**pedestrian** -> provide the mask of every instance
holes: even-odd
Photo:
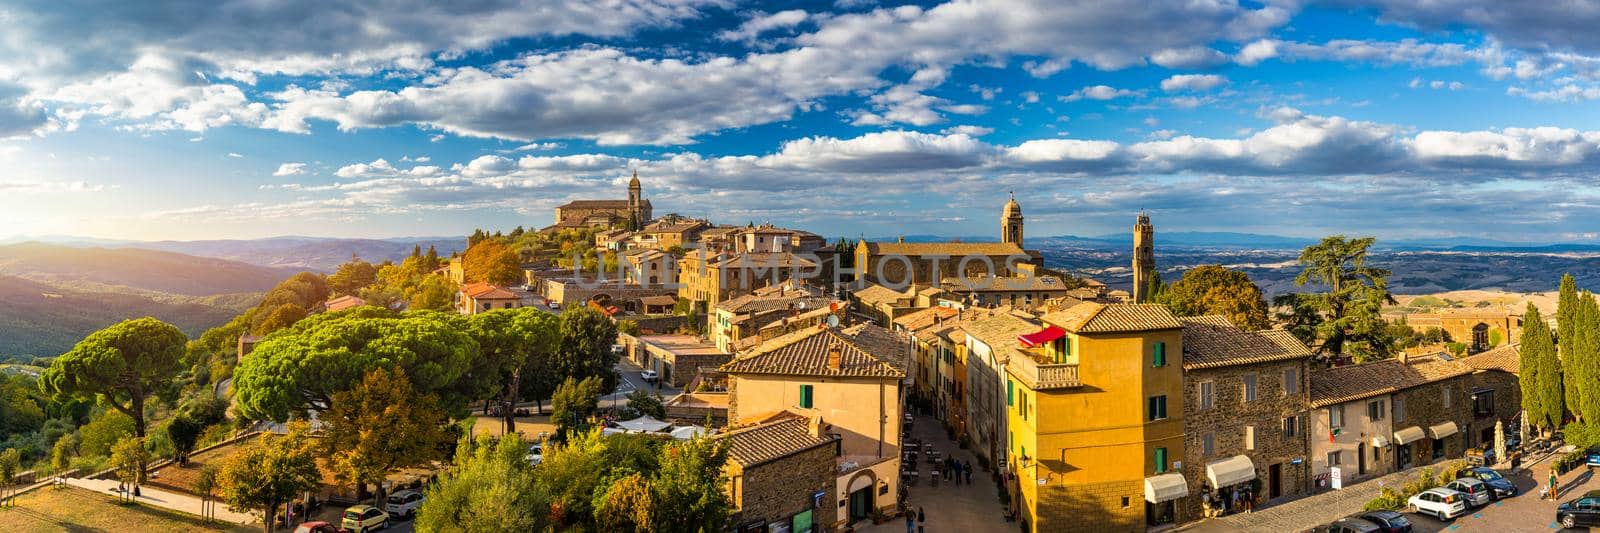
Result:
[[[969,463],[968,466],[965,470],[966,483],[971,486],[972,480],[972,470]]]
[[[917,513],[917,519],[918,523],[917,528],[917,533],[924,533],[924,530],[926,518],[925,510],[921,507],[919,507]]]
[[[917,512],[908,510],[905,516],[906,533],[915,533],[916,516]]]
[[[1548,480],[1548,498],[1553,501],[1558,499],[1557,488],[1558,477],[1554,469],[1552,467]]]

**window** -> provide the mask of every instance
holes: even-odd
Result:
[[[813,405],[813,385],[800,385],[800,408],[811,408]]]
[[[1382,448],[1374,446],[1372,449],[1372,459],[1375,464],[1381,461],[1381,456]]]
[[[1385,412],[1383,400],[1382,399],[1369,401],[1367,404],[1367,415],[1370,421],[1378,421],[1384,419]]]
[[[1127,509],[1130,505],[1130,497],[1126,496],[1121,496],[1121,504],[1122,508]]]
[[[1210,409],[1214,404],[1214,383],[1211,381],[1203,381],[1199,383],[1199,408],[1202,410]]]
[[[1167,449],[1163,447],[1155,448],[1155,458],[1154,456],[1155,466],[1154,471],[1158,474],[1165,473],[1167,470]]]
[[[1299,374],[1297,368],[1290,368],[1283,371],[1283,388],[1284,396],[1298,394],[1299,390]]]
[[[1342,427],[1344,417],[1343,414],[1343,405],[1337,405],[1328,408],[1327,411],[1329,427],[1332,428],[1338,428]]]
[[[1258,380],[1258,374],[1247,374],[1242,377],[1243,385],[1243,402],[1253,401],[1257,398]]]
[[[1246,450],[1256,450],[1255,426],[1249,425],[1244,427],[1244,446]]]
[[[1166,365],[1166,359],[1165,342],[1157,342],[1154,347],[1153,363],[1153,367],[1162,367]]]
[[[1443,407],[1447,408],[1451,408],[1452,390],[1450,387],[1443,388],[1442,397]]]
[[[1007,402],[1008,407],[1014,406],[1014,382],[1008,379],[1006,384]]]
[[[1158,395],[1149,398],[1148,411],[1148,421],[1155,421],[1162,420],[1167,418],[1167,399],[1165,395]]]
[[[1293,438],[1297,433],[1298,424],[1299,424],[1297,416],[1288,416],[1283,419],[1283,436],[1286,438]]]
[[[1394,422],[1399,422],[1405,419],[1405,403],[1404,398],[1395,397],[1393,401],[1392,413]]]
[[[1214,455],[1215,451],[1215,439],[1214,434],[1210,432],[1207,432],[1202,435],[1202,447],[1203,455],[1208,457]]]
[[[1328,452],[1327,461],[1329,466],[1339,466],[1341,463],[1341,452],[1339,451]]]
[[[1494,390],[1485,390],[1475,394],[1473,399],[1474,405],[1474,415],[1478,417],[1490,416],[1494,414]]]

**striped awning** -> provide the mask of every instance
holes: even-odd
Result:
[[[1393,440],[1396,445],[1405,445],[1420,440],[1426,436],[1421,428],[1414,426],[1395,431],[1393,435]]]
[[[1430,426],[1427,432],[1429,437],[1435,439],[1440,439],[1454,434],[1458,432],[1458,427],[1456,423],[1452,421]]]
[[[1174,472],[1145,478],[1144,483],[1144,494],[1147,501],[1151,503],[1160,503],[1184,497],[1188,495],[1187,483],[1181,473]]]
[[[1379,435],[1375,435],[1371,438],[1370,445],[1376,448],[1386,448],[1389,444],[1389,440],[1383,436]]]
[[[1252,461],[1248,456],[1238,455],[1207,464],[1205,470],[1212,487],[1219,488],[1235,485],[1256,478],[1256,471]]]

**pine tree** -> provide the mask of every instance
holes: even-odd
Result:
[[[1578,302],[1578,296],[1574,279],[1569,272],[1563,276],[1559,285],[1559,296],[1558,300],[1556,341],[1559,349],[1559,361],[1563,368],[1563,375],[1572,375],[1572,368],[1566,367],[1572,359],[1572,353],[1577,343],[1574,333]],[[1578,404],[1576,396],[1577,392],[1576,388],[1566,388],[1564,392],[1564,403],[1575,410]]]

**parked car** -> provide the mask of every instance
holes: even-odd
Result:
[[[1484,467],[1464,468],[1457,472],[1457,478],[1475,478],[1489,485],[1492,490],[1491,499],[1497,500],[1501,498],[1516,496],[1520,492],[1515,485],[1492,468]]]
[[[557,301],[548,301],[547,304],[548,307],[553,310],[557,309],[561,309],[561,304]]]
[[[528,453],[526,456],[527,461],[533,466],[538,466],[542,461],[542,444],[536,444],[538,443],[530,445]]]
[[[1556,521],[1564,528],[1589,527],[1600,526],[1600,490],[1590,490],[1579,498],[1560,504],[1556,511]]]
[[[1469,506],[1475,507],[1486,505],[1493,499],[1493,489],[1481,480],[1474,478],[1461,478],[1445,484],[1444,488],[1454,490],[1465,495]]]
[[[652,383],[656,382],[660,378],[657,372],[653,370],[645,370],[641,372],[641,377],[644,381],[648,383]]]
[[[1378,526],[1370,522],[1353,517],[1346,517],[1338,520],[1328,525],[1317,528],[1313,531],[1317,533],[1376,533],[1382,531]]]
[[[1600,448],[1592,448],[1588,450],[1585,463],[1587,467],[1591,469],[1600,465]]]
[[[386,500],[384,511],[391,516],[411,517],[424,501],[424,497],[422,493],[414,490],[401,490],[390,495]]]
[[[1378,531],[1385,533],[1412,533],[1413,527],[1409,520],[1403,514],[1393,511],[1382,510],[1365,512],[1357,516],[1361,519],[1370,522],[1378,526]]]
[[[1466,501],[1467,496],[1457,491],[1445,488],[1434,488],[1417,494],[1409,498],[1407,502],[1409,509],[1416,513],[1434,516],[1442,520],[1450,520],[1467,512],[1468,508]]]
[[[346,509],[341,524],[343,530],[352,533],[363,533],[388,528],[389,515],[376,507],[365,505],[358,505]]]
[[[613,354],[622,354],[625,350],[625,346],[621,344],[612,344],[611,350]]]
[[[293,533],[339,533],[340,529],[328,522],[322,521],[313,521],[309,522],[305,522],[297,526]]]

